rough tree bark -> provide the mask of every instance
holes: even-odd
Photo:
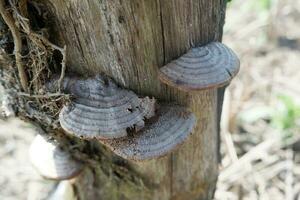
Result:
[[[212,199],[218,174],[218,153],[219,149],[218,136],[219,112],[221,103],[218,99],[218,91],[214,89],[189,93],[179,91],[168,87],[160,83],[157,76],[160,67],[183,54],[193,46],[204,44],[216,40],[221,40],[225,12],[226,0],[84,0],[49,0],[48,5],[53,17],[53,26],[58,34],[50,38],[60,44],[67,44],[67,71],[79,73],[83,76],[104,73],[111,77],[121,86],[132,90],[141,95],[155,96],[160,101],[175,102],[188,107],[195,113],[198,121],[194,133],[179,149],[165,157],[140,163],[128,162],[129,169],[142,179],[143,183],[138,186],[125,181],[113,182],[111,176],[119,176],[115,173],[110,174],[108,169],[94,167],[85,171],[83,179],[75,180],[76,191],[81,199],[162,199],[176,199],[180,200],[191,199]],[[88,189],[83,187],[84,182],[89,185]]]

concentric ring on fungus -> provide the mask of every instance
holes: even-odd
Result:
[[[59,148],[48,142],[43,138],[41,136],[37,135],[33,141],[30,147],[29,152],[30,160],[33,165],[42,176],[49,179],[59,180],[63,180],[70,179],[76,176],[81,172],[83,168],[83,164],[77,160],[73,159],[69,153]]]
[[[221,87],[230,83],[230,82],[238,72],[240,64],[239,60],[235,53],[229,48],[223,44],[219,42],[212,42],[204,46],[193,48],[185,54],[179,58],[169,63],[160,69],[159,75],[159,79],[163,82],[171,86],[184,90],[188,91],[193,90],[199,90],[211,88]]]
[[[184,108],[179,106],[162,106],[159,110],[156,115],[157,118],[156,121],[145,126],[145,128],[136,133],[125,138],[116,139],[112,140],[104,140],[100,141],[111,149],[115,153],[120,156],[126,159],[134,160],[139,161],[160,157],[165,155],[169,152],[173,150],[186,140],[187,137],[191,134],[196,121],[195,116]]]
[[[62,128],[67,132],[78,137],[86,138],[109,139],[118,138],[127,136],[127,128],[134,128],[138,130],[144,127],[144,119],[153,117],[155,109],[155,100],[148,97],[143,98],[139,98],[136,94],[131,91],[120,88],[109,79],[105,81],[102,77],[98,76],[95,78],[91,78],[83,80],[67,78],[64,90],[72,95],[74,98],[71,104],[64,106],[60,113],[59,118]]]

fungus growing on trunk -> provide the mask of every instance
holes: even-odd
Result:
[[[92,138],[103,139],[110,139],[124,137],[127,135],[127,128],[135,128],[138,130],[144,127],[144,119],[153,117],[155,109],[155,100],[148,97],[140,98],[133,92],[128,90],[119,88],[112,80],[98,76],[95,78],[90,78],[83,80],[72,78],[66,78],[63,84],[64,91],[71,94],[74,98],[70,104],[64,106],[60,113],[59,118],[62,128],[67,132],[78,137],[90,139]]]
[[[212,42],[204,46],[193,48],[185,54],[179,58],[166,65],[160,69],[159,78],[161,81],[171,86],[184,90],[188,91],[193,90],[200,90],[204,89],[220,87],[229,84],[233,77],[238,73],[240,64],[238,58],[232,50],[227,47],[223,44],[218,42]]]
[[[33,141],[30,147],[29,152],[30,159],[33,165],[42,176],[49,179],[59,180],[63,180],[70,179],[76,176],[81,172],[83,168],[83,164],[77,160],[73,159],[69,153],[52,144],[48,142],[38,134]]]
[[[141,161],[144,160],[151,159],[163,156],[170,152],[180,145],[191,133],[196,121],[195,116],[184,108],[179,106],[169,106],[163,106],[156,112],[156,117],[151,120],[143,129],[138,132],[131,135],[125,138],[116,139],[112,140],[104,140],[100,141],[110,148],[113,152],[122,157],[126,159]]]

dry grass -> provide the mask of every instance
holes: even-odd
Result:
[[[259,8],[255,5],[258,1],[251,1],[233,0],[227,12],[227,23],[225,29],[224,42],[230,46],[239,54],[242,65],[241,71],[228,90],[225,98],[222,122],[222,153],[223,157],[220,169],[220,173],[215,200],[231,199],[285,199],[290,200],[300,198],[300,189],[299,185],[300,175],[300,160],[298,155],[299,147],[299,132],[300,128],[298,110],[299,110],[300,92],[299,88],[300,78],[299,66],[300,50],[300,2],[289,0],[272,0],[270,8]]]

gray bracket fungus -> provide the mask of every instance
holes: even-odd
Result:
[[[32,164],[43,177],[50,179],[59,180],[63,180],[70,179],[78,175],[82,171],[83,167],[82,163],[72,158],[70,154],[48,142],[43,138],[41,136],[37,135],[33,141],[30,147],[29,152],[30,159]]]
[[[238,73],[239,69],[240,63],[238,58],[233,51],[223,44],[218,42],[212,42],[206,45],[194,48],[190,50],[184,55],[161,68],[159,74],[159,79],[163,82],[169,85],[186,91],[195,90],[200,90],[204,89],[221,87],[226,85],[230,83],[234,76]]]
[[[115,153],[120,156],[126,159],[138,161],[146,160],[155,158],[163,156],[172,151],[182,143],[184,142],[187,137],[191,134],[194,126],[196,122],[195,116],[184,108],[179,106],[172,106],[163,106],[158,110],[155,121],[148,124],[141,130],[135,134],[130,135],[125,138],[116,139],[112,140],[106,140],[100,141],[111,149]]]
[[[66,78],[63,84],[63,90],[71,94],[74,98],[70,104],[64,106],[60,113],[59,118],[62,128],[67,132],[78,137],[90,139],[94,138],[101,139],[110,139],[123,137],[127,136],[127,128],[134,128],[138,130],[144,127],[144,120],[153,117],[155,114],[155,100],[148,97],[140,98],[133,92],[125,89],[120,88],[110,79],[98,76],[95,78],[82,79],[70,78]]]

